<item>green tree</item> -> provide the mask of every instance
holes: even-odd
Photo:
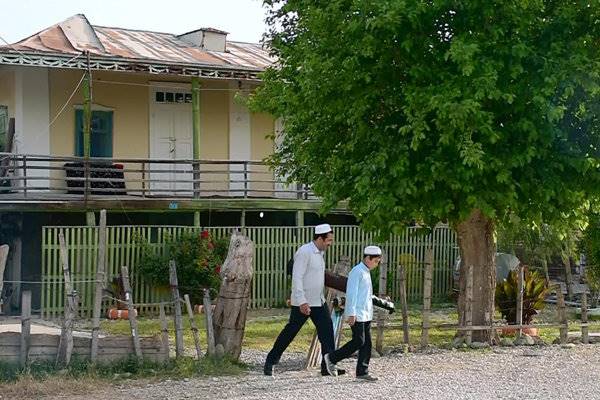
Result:
[[[271,161],[280,175],[310,184],[315,193],[323,198],[325,209],[345,199],[364,227],[385,233],[398,231],[413,219],[430,225],[447,220],[457,231],[463,268],[470,264],[475,267],[473,318],[474,325],[489,324],[494,312],[495,263],[495,225],[507,215],[515,215],[525,221],[552,221],[577,217],[599,180],[595,146],[599,138],[595,114],[589,111],[598,106],[600,3],[587,1],[539,0],[377,0],[267,0],[269,30],[265,39],[279,62],[263,75],[263,84],[250,100],[251,107],[283,118],[285,134]],[[464,303],[462,294],[459,298],[459,316],[464,320]],[[484,331],[473,336],[478,340],[486,339]],[[461,294],[466,282],[461,273]]]

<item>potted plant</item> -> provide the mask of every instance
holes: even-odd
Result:
[[[523,299],[522,322],[525,325],[530,325],[533,319],[545,305],[544,300],[549,291],[546,282],[545,277],[536,271],[531,271],[525,267],[524,273],[523,286]],[[516,320],[518,283],[517,270],[509,271],[508,277],[502,281],[497,283],[495,293],[495,304],[497,309],[508,324],[516,324]],[[526,328],[521,331],[531,336],[538,336],[537,328]],[[516,329],[502,329],[502,334],[514,334]]]
[[[110,284],[110,289],[107,290],[110,295],[113,299],[113,307],[108,309],[107,314],[108,319],[128,319],[128,307],[126,302],[126,298],[125,289],[123,284],[122,275],[120,274],[113,278]],[[137,316],[137,309],[133,311]]]

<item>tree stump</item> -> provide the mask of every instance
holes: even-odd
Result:
[[[225,353],[237,360],[240,356],[248,305],[250,298],[253,268],[254,244],[250,239],[240,233],[234,232],[231,237],[227,258],[222,266],[220,274],[222,281],[214,312],[213,321],[215,340],[215,346],[222,345]]]

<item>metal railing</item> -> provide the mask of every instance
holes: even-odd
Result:
[[[12,198],[37,199],[93,198],[97,200],[108,196],[128,196],[153,199],[220,197],[231,198],[270,198],[311,199],[315,197],[305,184],[287,184],[284,179],[276,176],[266,163],[260,161],[242,160],[186,160],[126,158],[87,158],[79,157],[0,153],[0,199],[8,197]]]

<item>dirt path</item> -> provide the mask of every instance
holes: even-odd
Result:
[[[290,355],[282,361],[275,377],[265,377],[260,373],[261,354],[250,355],[252,370],[246,375],[238,377],[201,378],[180,381],[168,381],[156,383],[138,383],[137,387],[112,387],[82,396],[53,397],[73,400],[162,399],[175,399],[198,398],[214,400],[221,399],[288,399],[293,400],[316,399],[338,400],[359,399],[532,399],[549,398],[572,399],[600,399],[600,345],[580,345],[574,348],[562,348],[558,346],[523,348],[502,348],[484,351],[438,351],[434,354],[395,354],[372,360],[372,373],[380,377],[379,382],[373,383],[357,382],[353,376],[354,360],[348,360],[344,364],[351,374],[336,378],[318,376],[316,372],[299,371],[303,355]]]

